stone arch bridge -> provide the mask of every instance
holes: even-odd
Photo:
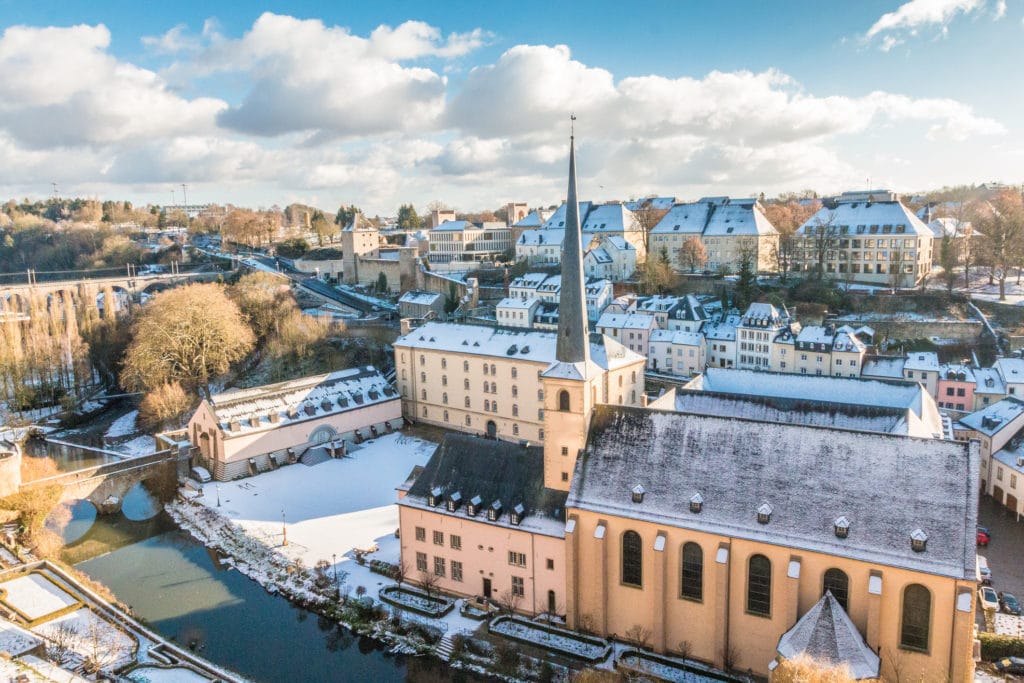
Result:
[[[92,503],[100,514],[111,514],[120,510],[125,496],[131,488],[142,481],[153,480],[172,491],[177,484],[179,455],[178,449],[167,449],[148,455],[85,468],[23,483],[21,490],[56,485],[63,486],[62,503],[85,499]],[[187,452],[183,456],[187,463]]]

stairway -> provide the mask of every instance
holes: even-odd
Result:
[[[452,635],[446,633],[438,643],[435,648],[435,653],[444,661],[450,661],[453,649]]]
[[[300,461],[303,465],[310,466],[314,466],[332,459],[325,448],[318,447],[309,449],[301,456]]]

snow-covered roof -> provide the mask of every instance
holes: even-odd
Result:
[[[658,234],[688,233],[708,236],[751,235],[774,235],[779,233],[763,213],[757,200],[753,198],[706,197],[694,202],[674,205],[651,232]]]
[[[583,234],[635,232],[642,229],[634,214],[621,203],[597,205],[593,207],[586,216],[586,220],[582,223],[581,230]]]
[[[674,205],[656,225],[652,230],[650,234],[688,234],[699,235],[703,233],[711,208],[709,204],[697,202],[695,203],[687,203]]]
[[[521,246],[544,246],[561,247],[564,237],[564,229],[557,230],[526,230],[521,234],[517,244]]]
[[[909,409],[860,405],[854,402],[842,402],[843,397],[836,397],[834,401],[805,400],[764,396],[731,394],[675,389],[673,409],[678,412],[715,416],[743,418],[765,422],[775,422],[904,435],[915,435],[914,422]],[[666,407],[665,403],[659,403],[659,407]]]
[[[532,297],[524,299],[517,297],[506,297],[499,302],[496,306],[497,309],[505,309],[528,310],[536,306],[540,303],[539,299]]]
[[[909,370],[935,372],[939,372],[939,362],[937,353],[933,352],[912,352],[908,354],[904,369]]]
[[[619,235],[609,235],[602,238],[601,245],[607,244],[619,251],[635,251],[636,249],[632,244]]]
[[[399,400],[398,394],[378,370],[370,365],[251,388],[231,391],[214,395],[206,402],[226,437],[273,429],[279,426],[358,409],[373,404]],[[232,423],[236,423],[236,429],[231,429]]]
[[[975,393],[1005,395],[1007,392],[1001,376],[996,368],[974,368],[975,384]]]
[[[710,340],[727,341],[733,341],[736,337],[736,329],[739,323],[739,316],[729,315],[723,320],[705,322],[702,330],[706,338]]]
[[[586,450],[577,463],[566,507],[760,542],[962,579],[974,578],[979,452],[965,443],[786,424],[777,424],[600,404],[594,412]],[[910,534],[920,527],[930,538],[925,552],[911,550]],[[755,509],[764,501],[774,508],[769,524],[759,524]],[[851,522],[847,538],[837,538],[833,523],[841,514]],[[705,501],[699,514],[690,513],[687,499],[699,492]],[[646,489],[642,504],[633,503],[629,488],[640,482]]]
[[[1013,470],[1019,473],[1024,473],[1024,444],[1016,443],[1015,445],[997,451],[993,456],[994,459]]]
[[[858,333],[847,326],[844,326],[838,330],[833,342],[833,351],[858,352],[862,352],[867,348],[866,344],[857,335]]]
[[[993,365],[1006,384],[1011,384],[1024,383],[1024,359],[1018,358],[998,358]]]
[[[745,326],[763,326],[762,323],[768,325],[776,325],[784,323],[789,317],[788,312],[784,307],[781,311],[772,304],[768,303],[751,303],[743,315],[741,324]]]
[[[676,202],[676,197],[648,197],[629,201],[624,204],[632,211],[648,207],[657,210],[665,210],[670,209]]]
[[[430,231],[433,232],[457,232],[475,228],[475,226],[470,222],[463,220],[444,221]]]
[[[438,301],[444,295],[434,292],[428,292],[416,290],[411,290],[402,294],[399,300],[400,303],[423,305],[432,305]]]
[[[539,209],[531,212],[514,224],[514,227],[539,227],[550,217],[551,211]]]
[[[951,217],[940,217],[930,221],[927,225],[936,239],[941,239],[947,236],[953,238],[963,237],[971,232],[971,223],[968,221],[959,221],[955,218]]]
[[[903,371],[906,361],[905,357],[868,356],[863,360],[861,377],[882,378],[903,379]]]
[[[703,334],[699,332],[691,332],[680,330],[655,329],[650,336],[650,342],[654,343],[657,342],[689,346],[703,346],[705,342],[705,338]]]
[[[546,273],[538,272],[531,272],[523,275],[512,280],[509,285],[510,288],[530,288],[535,289],[550,276]]]
[[[585,252],[584,258],[589,258],[600,264],[608,264],[613,262],[612,258],[604,248],[600,247],[596,247]]]
[[[637,313],[620,314],[612,313],[603,313],[597,322],[595,327],[602,328],[629,329],[652,329],[657,327],[657,322],[653,315]]]
[[[1014,424],[1014,420],[1024,414],[1024,402],[1014,396],[1009,396],[989,406],[960,418],[959,423],[970,429],[991,437]]]
[[[942,364],[939,368],[939,380],[967,382],[973,383],[976,381],[974,375],[974,369],[968,365],[960,364]]]
[[[489,357],[514,357],[521,360],[550,364],[555,361],[556,332],[524,329],[496,328],[485,326],[435,322],[431,321],[396,340],[393,346],[415,349],[427,349]],[[643,356],[602,335],[591,335],[591,358],[603,369],[612,369],[644,360]]]
[[[796,341],[801,343],[824,344],[831,346],[835,337],[834,329],[830,327],[818,326],[807,326],[802,328],[796,338]]]
[[[846,201],[841,199],[834,207],[823,206],[803,224],[797,231],[802,234],[813,233],[823,225],[828,225],[839,234],[886,237],[887,236],[933,236],[932,230],[899,201]]]
[[[550,230],[554,229],[561,230],[565,230],[566,204],[564,201],[547,220],[543,224],[540,230]],[[593,202],[585,201],[578,202],[579,212],[579,216],[582,224],[590,210]]]
[[[778,654],[790,661],[804,654],[825,665],[844,665],[854,680],[875,679],[879,676],[880,659],[867,643],[833,594],[829,591],[797,621],[792,628],[781,636],[777,649]]]

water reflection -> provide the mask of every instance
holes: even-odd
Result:
[[[131,488],[126,494],[122,504],[122,513],[127,519],[137,521],[150,519],[157,515],[162,508],[160,503],[149,490],[145,488],[144,483],[140,482]]]
[[[71,502],[60,503],[47,517],[45,524],[46,528],[60,536],[65,544],[73,543],[83,537],[92,527],[97,516],[97,509],[88,500],[79,500]]]
[[[62,472],[100,465],[121,460],[117,456],[103,453],[80,446],[63,443],[59,443],[41,438],[34,437],[26,440],[22,446],[24,456],[28,459],[43,461],[48,460],[54,464],[57,470]],[[78,441],[92,440],[84,435],[76,435]]]

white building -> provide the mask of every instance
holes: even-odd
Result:
[[[517,261],[525,259],[529,264],[555,264],[560,263],[562,242],[564,238],[564,230],[543,230],[536,229],[523,231],[516,242],[515,248]]]
[[[1007,395],[1020,397],[1024,398],[1024,359],[1018,358],[1001,358],[996,360],[993,366],[997,371],[1002,379]]]
[[[584,253],[584,271],[587,277],[605,279],[620,282],[630,278],[636,270],[637,258],[637,250],[631,243],[618,236],[608,236],[591,242],[591,247]]]
[[[648,368],[656,372],[690,377],[704,371],[706,363],[706,341],[702,333],[670,330],[654,330],[650,336],[648,362]]]
[[[532,328],[534,316],[541,303],[538,298],[531,298],[507,297],[499,302],[496,307],[496,318],[498,325],[511,327]]]
[[[651,333],[658,328],[656,319],[650,315],[635,313],[624,314],[603,313],[596,323],[597,332],[609,336],[630,349],[646,357]]]
[[[916,381],[922,384],[933,398],[937,396],[940,367],[938,356],[935,352],[913,352],[908,354],[907,359],[903,367],[904,379]]]
[[[727,368],[732,368],[736,367],[737,349],[737,329],[741,321],[739,314],[728,314],[719,319],[706,322],[702,328],[707,344],[707,355],[708,367]]]
[[[512,247],[511,228],[503,223],[497,222],[471,223],[467,221],[449,220],[442,223],[429,231],[429,251],[431,263],[446,263],[461,262],[472,263],[496,260]]]
[[[780,310],[770,303],[752,303],[743,315],[737,328],[737,368],[767,370],[778,369],[772,367],[772,343],[779,332],[790,325],[791,321],[788,311],[784,307]]]

